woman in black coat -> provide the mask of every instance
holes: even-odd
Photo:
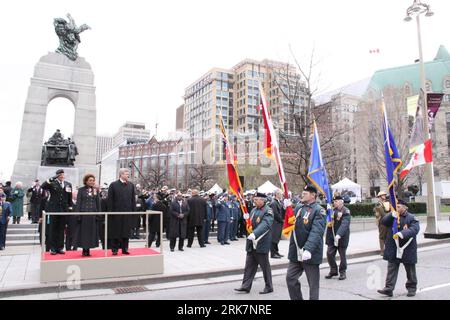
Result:
[[[77,218],[78,224],[78,233],[76,241],[76,248],[81,247],[83,250],[82,256],[90,256],[89,248],[97,248],[99,243],[98,222],[98,216],[94,215],[82,215]],[[75,212],[101,212],[100,203],[100,198],[99,193],[95,185],[95,177],[91,174],[86,174],[83,179],[84,187],[79,188],[77,198],[75,209]]]
[[[156,236],[156,247],[160,247],[161,237],[161,219],[160,215],[155,214],[153,215],[149,215],[149,232],[148,247],[152,247],[151,246]],[[150,210],[157,211],[161,211],[164,218],[165,214],[166,216],[167,208],[163,201],[162,203],[163,196],[159,193],[155,193],[153,196],[153,204]]]

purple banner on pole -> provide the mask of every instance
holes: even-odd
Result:
[[[434,120],[439,109],[444,95],[443,93],[427,93],[427,105],[428,113],[429,129],[430,133],[434,123]]]

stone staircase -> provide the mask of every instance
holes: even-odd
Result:
[[[13,246],[25,246],[40,245],[39,241],[38,224],[31,224],[24,216],[20,224],[12,224],[12,217],[10,220],[7,231],[6,238],[6,247]]]

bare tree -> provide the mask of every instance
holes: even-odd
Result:
[[[333,113],[334,105],[332,101],[319,106],[315,105],[313,97],[318,91],[318,83],[321,75],[315,78],[314,70],[320,61],[315,61],[314,50],[312,50],[308,65],[305,69],[294,56],[295,66],[288,64],[276,72],[274,81],[277,89],[270,95],[273,107],[275,101],[281,101],[278,107],[282,109],[281,115],[284,119],[285,126],[278,125],[280,148],[287,177],[292,181],[308,183],[307,177],[311,151],[311,147],[314,119],[318,127],[320,137],[322,156],[327,169],[332,173],[332,182],[343,176],[344,172],[339,171],[344,168],[342,154],[345,153],[344,145],[337,143],[344,134],[353,130],[353,126],[338,126],[333,121]],[[281,122],[280,115],[273,116],[275,126]],[[293,122],[293,127],[288,124]],[[279,95],[274,99],[273,97]]]
[[[146,179],[149,183],[152,188],[158,188],[162,187],[166,183],[168,179],[167,170],[158,165],[156,168],[151,168]]]
[[[212,182],[217,179],[217,173],[216,175],[217,170],[214,166],[204,165],[195,165],[190,168],[190,182],[189,184],[191,188],[197,188],[200,190],[205,190],[205,188],[212,186]]]

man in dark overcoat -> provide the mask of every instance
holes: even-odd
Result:
[[[110,184],[108,191],[108,212],[135,212],[136,210],[135,186],[129,181],[129,171],[126,167],[119,170],[119,179],[116,181]],[[131,235],[131,230],[136,220],[136,216],[129,215],[112,215],[108,216],[108,238],[111,242],[111,247],[113,255],[117,255],[119,247],[122,249],[122,254],[128,254],[129,239]]]
[[[177,238],[179,238],[179,243],[178,247],[179,251],[184,251],[183,247],[184,245],[184,240],[187,234],[187,220],[189,213],[189,207],[187,201],[183,199],[183,195],[179,192],[171,203],[169,210],[170,216],[171,217],[170,224],[169,232],[170,246],[171,251],[174,251],[174,246],[175,248]]]
[[[193,243],[194,237],[194,233],[197,232],[197,236],[200,247],[205,247],[203,235],[203,229],[206,218],[207,210],[207,206],[206,202],[203,198],[199,196],[199,192],[197,189],[193,189],[191,198],[187,200],[189,208],[189,214],[187,224],[187,234],[188,242],[187,247],[191,247]]]
[[[282,202],[282,198],[283,194],[282,194],[281,190],[276,190],[274,198],[270,205],[274,216],[274,221],[272,227],[272,233],[271,254],[271,258],[279,259],[283,257],[279,252],[278,244],[280,240],[283,226],[284,218],[285,213]]]

